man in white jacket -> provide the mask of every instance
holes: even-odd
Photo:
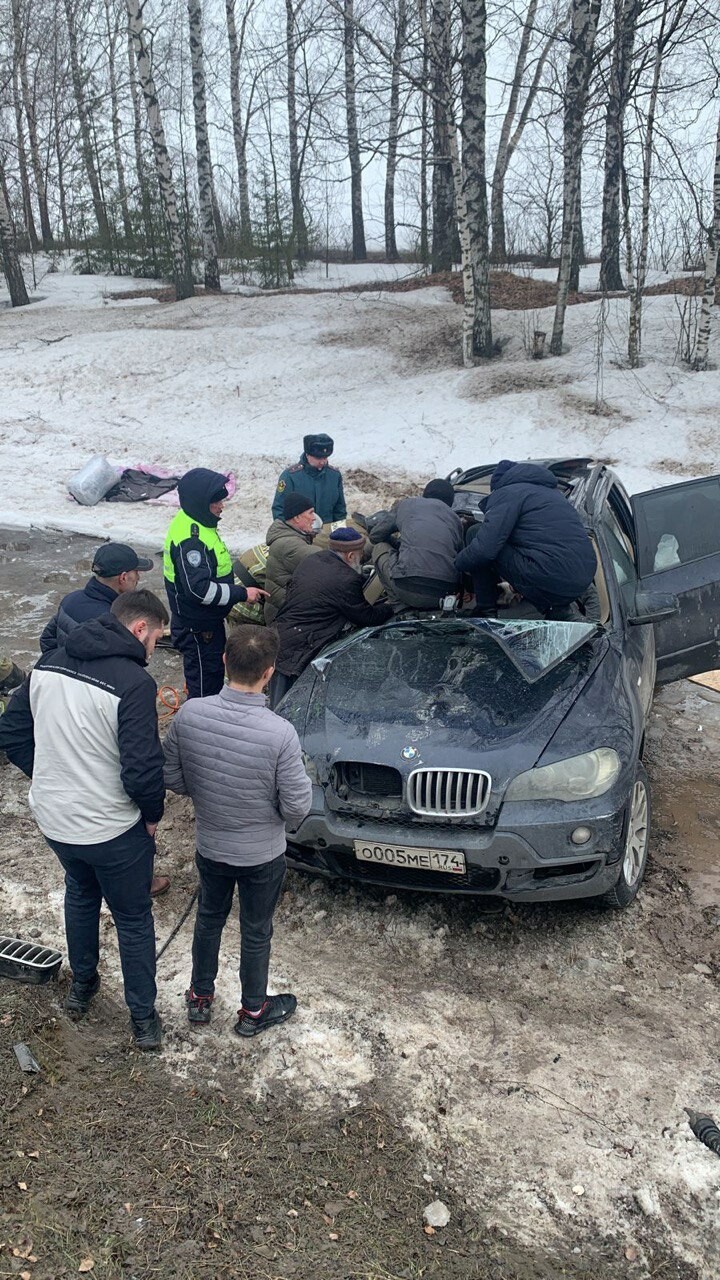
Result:
[[[267,708],[264,690],[273,672],[279,644],[275,631],[247,624],[236,629],[227,640],[224,659],[228,683],[218,695],[188,701],[175,716],[165,742],[165,781],[168,788],[193,798],[196,822],[196,862],[200,884],[192,954],[192,979],[185,998],[191,1025],[209,1024],[222,932],[231,910],[236,886],[240,904],[241,944],[241,1005],[234,1031],[246,1038],[292,1017],[298,1001],[291,993],[266,995],[273,916],[285,875],[285,822],[297,826],[310,810],[312,787],[304,768],[298,736],[293,726]]]

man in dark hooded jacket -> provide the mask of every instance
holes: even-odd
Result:
[[[194,468],[179,480],[178,491],[181,509],[174,518],[167,533],[164,551],[164,572],[166,589],[171,609],[171,638],[176,649],[182,654],[188,698],[215,695],[224,687],[223,653],[225,644],[225,619],[234,605],[248,600],[254,604],[268,594],[260,589],[236,585],[230,554],[217,530],[225,499],[228,495],[226,476],[204,468]]]
[[[596,555],[591,541],[578,514],[558,488],[556,477],[544,466],[502,460],[496,468],[491,479],[491,493],[486,501],[483,524],[478,525],[476,535],[455,560],[456,569],[473,576],[477,613],[495,614],[499,581],[506,580],[544,616],[564,616],[572,603],[586,592],[596,573]]]

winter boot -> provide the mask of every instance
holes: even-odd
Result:
[[[162,1026],[159,1016],[155,1010],[149,1017],[138,1020],[131,1016],[130,1023],[135,1045],[139,1049],[143,1051],[159,1050],[162,1043]]]
[[[92,981],[86,982],[73,981],[64,1002],[65,1012],[74,1020],[79,1020],[85,1016],[93,999],[100,987],[100,977],[96,974]]]

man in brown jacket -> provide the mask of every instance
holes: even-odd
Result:
[[[284,493],[282,518],[276,519],[269,529],[266,538],[269,548],[266,571],[265,588],[269,593],[264,612],[265,623],[271,625],[284,601],[288,587],[298,566],[305,559],[321,549],[313,545],[313,539],[321,524],[314,511],[311,500],[303,494],[294,491]]]

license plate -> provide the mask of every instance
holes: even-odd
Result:
[[[355,840],[355,858],[367,862],[392,866],[402,869],[442,872],[461,875],[466,873],[465,853],[454,851],[371,843]]]

